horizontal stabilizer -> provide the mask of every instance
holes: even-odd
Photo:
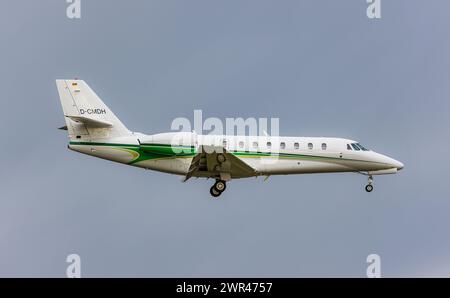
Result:
[[[85,124],[86,126],[96,128],[103,128],[112,127],[113,125],[112,123],[104,120],[95,119],[81,116],[72,116],[66,115],[66,117],[76,122]]]

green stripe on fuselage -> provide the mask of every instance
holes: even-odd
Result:
[[[146,160],[166,158],[194,157],[197,153],[197,149],[193,146],[177,146],[169,144],[140,144],[142,145],[132,144],[106,143],[89,142],[81,142],[71,141],[70,145],[102,146],[131,149],[140,155],[128,164],[134,164]],[[256,152],[249,151],[227,151],[236,156],[244,158],[256,158],[267,157],[289,159],[316,160],[365,162],[376,163],[382,164],[377,162],[363,160],[335,157],[299,154],[287,153]]]
[[[71,141],[69,145],[96,146],[107,147],[121,149],[127,149],[132,150],[139,155],[128,164],[134,164],[142,161],[155,159],[170,158],[192,157],[196,155],[196,150],[194,146],[173,146],[169,144],[142,144],[140,145],[134,144],[106,143],[92,142],[81,142]]]

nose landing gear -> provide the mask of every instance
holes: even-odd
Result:
[[[219,197],[224,190],[225,192],[226,186],[226,182],[222,180],[216,180],[215,184],[211,187],[210,192],[210,194],[214,197]]]
[[[372,182],[373,184],[373,179],[371,175],[369,175],[368,179],[368,183],[365,187],[366,192],[371,192],[373,189]]]

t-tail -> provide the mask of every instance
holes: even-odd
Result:
[[[61,129],[67,129],[70,141],[92,141],[98,139],[105,139],[130,135],[131,133],[125,126],[88,85],[82,80],[56,80],[56,82],[65,118],[66,125]]]

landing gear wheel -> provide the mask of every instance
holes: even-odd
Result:
[[[367,184],[365,188],[366,192],[371,192],[373,190],[373,186],[370,184],[368,184],[368,186]]]
[[[226,161],[226,158],[224,154],[218,154],[217,157],[217,161],[220,163],[222,163]]]
[[[213,185],[210,189],[210,194],[214,197],[219,197],[221,194],[221,192],[217,190],[216,189]]]
[[[221,192],[225,191],[226,187],[226,185],[225,181],[219,180],[214,184],[214,188],[218,191]]]
[[[369,175],[368,178],[368,183],[365,188],[366,192],[371,192],[373,189],[372,182],[373,184],[373,179],[372,175]]]

